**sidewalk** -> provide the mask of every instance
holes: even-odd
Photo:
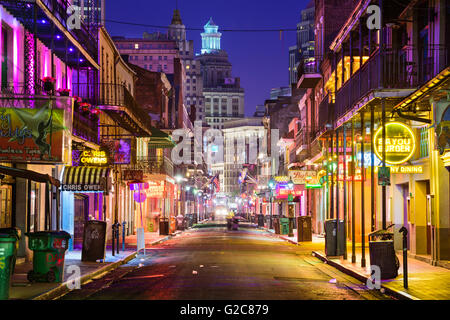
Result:
[[[382,280],[381,286],[389,293],[400,299],[421,300],[450,300],[450,270],[446,268],[430,265],[430,264],[408,256],[408,289],[403,289],[403,260],[402,253],[396,252],[400,262],[399,275],[394,279],[386,280]],[[294,237],[289,237],[286,235],[277,235],[282,239],[301,246],[310,246],[313,251],[313,255],[343,272],[352,276],[365,283],[370,276],[370,259],[368,245],[366,247],[366,268],[361,268],[361,244],[357,242],[355,253],[356,259],[356,263],[351,263],[352,253],[351,242],[347,242],[347,261],[340,257],[326,257],[324,251],[325,243],[325,239],[319,236],[313,235],[313,241],[297,243],[297,230],[294,228]],[[273,230],[267,230],[273,233]]]
[[[65,257],[65,271],[70,266],[74,265],[80,267],[80,284],[82,285],[88,281],[112,270],[128,262],[136,257],[136,235],[126,236],[125,245],[125,251],[122,251],[122,237],[119,243],[119,254],[112,255],[111,241],[108,241],[106,253],[106,258],[104,262],[81,262],[81,250],[67,251]],[[64,277],[63,283],[28,283],[27,276],[28,271],[32,270],[32,261],[16,264],[14,273],[11,280],[10,299],[15,300],[29,299],[38,300],[52,300],[70,291],[68,287],[68,279],[72,274],[65,272]],[[161,236],[157,233],[145,233],[145,238],[146,248],[172,238],[170,236]]]

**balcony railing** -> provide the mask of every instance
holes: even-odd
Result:
[[[315,56],[313,60],[309,61],[301,61],[297,69],[298,81],[299,88],[313,88],[318,82],[321,78],[320,63],[323,57],[319,56]]]
[[[147,112],[141,108],[128,90],[124,85],[120,85],[108,83],[95,84],[77,83],[73,83],[73,95],[79,97],[93,105],[102,106],[112,106],[123,107],[144,125],[148,129],[152,127],[151,123],[151,119]]]
[[[327,130],[327,124],[333,124],[334,107],[334,103],[329,102],[329,94],[327,94],[319,105],[319,111],[318,109],[319,114],[318,125],[317,133],[319,133],[323,132]]]
[[[73,129],[72,133],[76,136],[92,143],[99,144],[99,135],[98,116],[94,114],[81,112],[81,110],[74,110],[73,115]]]
[[[98,51],[96,36],[89,31],[86,25],[82,21],[79,28],[69,29],[67,24],[72,13],[68,9],[71,5],[70,0],[41,0],[42,5],[46,8],[42,8],[33,0],[24,1],[10,0],[0,0],[0,4],[3,6],[14,16],[32,33],[37,30],[37,36],[49,46],[51,41],[50,32],[51,23],[47,18],[54,18],[73,36],[80,46],[84,48],[91,58],[97,61]],[[33,18],[34,6],[38,9],[36,23]],[[59,42],[54,42],[55,49],[65,50],[65,45],[59,48]],[[47,17],[47,12],[51,13],[52,17]]]
[[[447,48],[440,47],[426,50],[412,49],[403,49],[399,50],[387,49],[381,54],[377,51],[361,68],[355,72],[352,76],[336,93],[336,106],[335,110],[337,119],[344,115],[362,98],[374,90],[381,89],[415,89],[430,80],[448,65],[448,52]]]
[[[164,174],[169,176],[173,176],[174,169],[172,161],[168,157],[164,156],[165,157],[160,157],[154,156],[156,157],[137,157],[136,166],[143,170],[147,174]]]

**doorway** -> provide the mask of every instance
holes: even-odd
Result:
[[[75,194],[74,197],[74,239],[73,244],[74,242],[74,247],[81,247],[82,242],[83,238],[84,228],[85,223],[88,219],[88,211],[89,206],[88,197],[84,195],[80,194]]]
[[[407,230],[408,231],[407,238],[407,249],[410,250],[410,223],[409,225],[410,218],[411,200],[409,192],[409,184],[403,184],[402,186],[401,184],[403,199],[403,225]]]
[[[12,227],[12,186],[10,185],[1,185],[0,188],[0,228],[8,228]]]

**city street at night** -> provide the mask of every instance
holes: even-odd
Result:
[[[113,311],[116,318],[138,317],[130,312],[146,310],[146,317],[167,319],[236,318],[284,319],[289,312],[302,319],[311,311],[318,318],[376,315],[380,320],[398,317],[384,308],[391,305],[400,313],[414,309],[402,305],[424,306],[416,301],[431,300],[440,304],[450,301],[450,0],[63,0],[0,0],[0,303],[8,304],[7,311],[28,311],[40,316],[39,307],[58,319],[74,311],[86,312],[85,318],[98,318],[90,311]],[[361,314],[349,305],[369,305]],[[32,303],[32,309],[8,306]],[[435,306],[423,309],[434,315]]]
[[[242,228],[238,231],[227,231],[225,227],[201,228],[188,231],[162,244],[154,246],[147,251],[147,255],[142,255],[101,278],[88,283],[79,290],[65,295],[60,299],[129,300],[269,300],[367,300],[390,299],[376,291],[370,291],[361,283],[323,263],[310,255],[313,244],[298,246],[289,243],[268,232],[254,228]]]

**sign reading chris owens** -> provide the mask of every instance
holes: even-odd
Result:
[[[194,133],[186,129],[178,129],[173,131],[172,138],[177,145],[172,149],[171,156],[174,165],[188,164],[201,163],[203,158],[210,169],[213,164],[219,164],[224,162],[224,138],[221,130],[217,129],[208,129],[202,135],[202,121],[195,121],[194,126]],[[234,163],[239,164],[257,164],[258,162],[271,162],[273,168],[278,168],[278,155],[276,150],[278,150],[277,143],[279,139],[279,129],[271,129],[269,134],[270,138],[270,150],[268,150],[264,137],[259,138],[255,137],[246,138],[243,136],[236,138],[236,143],[227,143],[226,148],[228,153],[240,155],[246,152],[246,148],[248,145],[248,157],[238,157]]]

